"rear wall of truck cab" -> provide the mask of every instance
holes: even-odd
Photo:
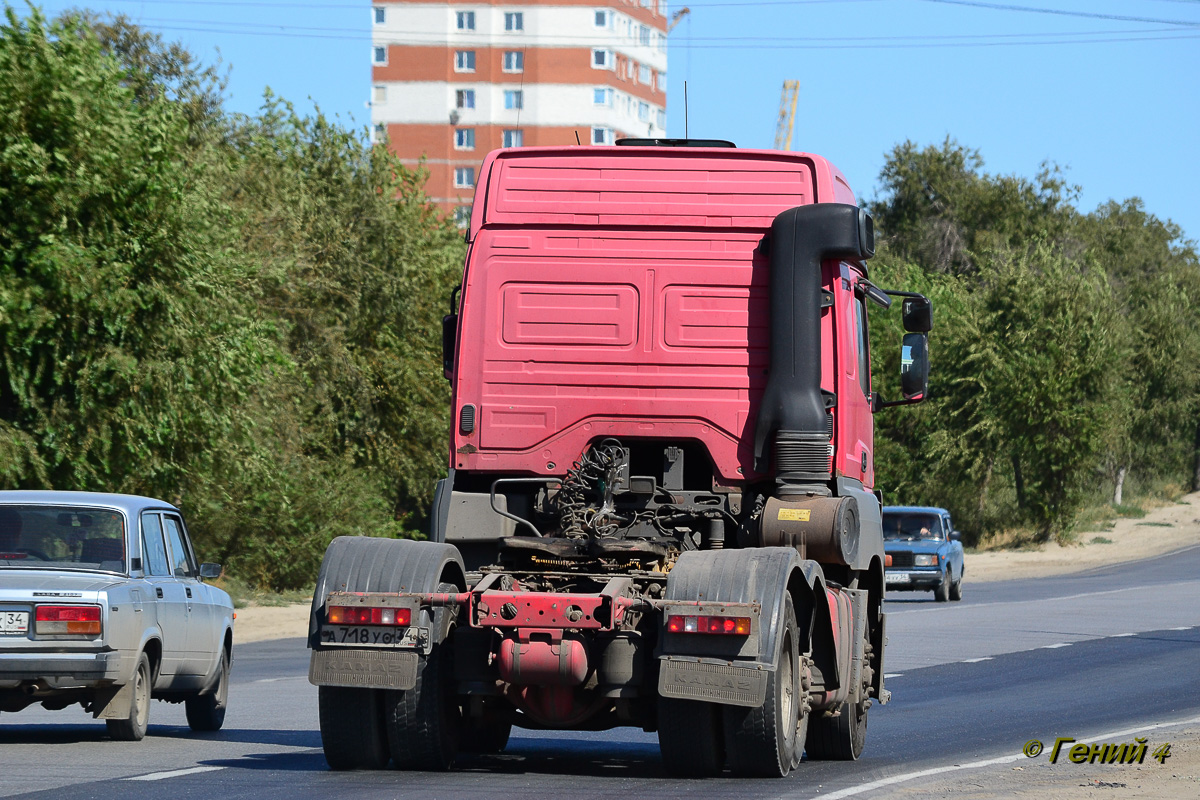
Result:
[[[726,149],[599,147],[498,150],[485,160],[472,212],[455,375],[451,465],[464,470],[562,474],[590,441],[599,437],[692,439],[704,443],[723,482],[753,479],[753,424],[768,367],[768,260],[759,247],[775,216],[786,209],[816,202],[856,203],[842,175],[827,160],[807,154]],[[822,388],[834,390],[832,312],[822,315]],[[821,284],[840,293],[850,266],[826,263]]]

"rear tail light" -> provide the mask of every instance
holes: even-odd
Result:
[[[695,633],[716,634],[749,635],[751,631],[751,619],[746,617],[683,615],[670,615],[667,621],[668,631],[675,633]]]
[[[43,606],[35,608],[35,634],[72,634],[99,635],[101,631],[101,610],[99,606]]]
[[[411,625],[411,610],[407,608],[381,607],[365,607],[329,606],[327,613],[327,620],[329,624],[343,625],[374,625],[406,627]]]

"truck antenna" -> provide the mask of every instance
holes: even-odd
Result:
[[[577,140],[577,145],[581,146],[581,143],[579,135],[578,130],[575,130],[574,132],[576,140]]]
[[[687,82],[685,79],[684,84],[684,95],[685,117],[685,139],[689,138],[688,133],[688,101]]]

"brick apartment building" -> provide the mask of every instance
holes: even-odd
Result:
[[[461,221],[468,210],[483,157],[495,148],[546,145],[598,144],[610,144],[620,137],[666,136],[667,0],[547,0],[494,0],[490,3],[405,0],[373,4],[371,119],[375,137],[386,137],[403,163],[416,166],[423,159],[430,176],[425,189],[434,201]]]

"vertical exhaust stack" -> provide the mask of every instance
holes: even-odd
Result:
[[[828,259],[863,261],[874,254],[873,223],[866,211],[853,205],[826,203],[796,207],[780,213],[772,223],[769,246],[770,333],[770,371],[757,418],[755,438],[755,471],[768,473],[771,459],[766,448],[774,435],[774,458],[777,480],[782,489],[830,481],[829,442],[824,403],[821,394],[821,265]]]

